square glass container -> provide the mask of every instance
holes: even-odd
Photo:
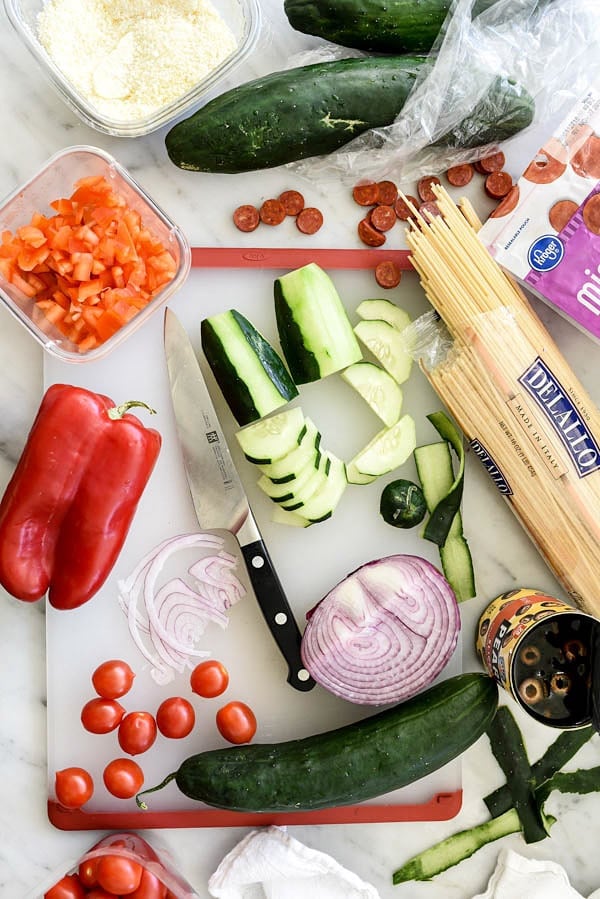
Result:
[[[0,298],[7,308],[30,332],[46,351],[67,362],[80,362],[97,359],[105,355],[137,329],[180,288],[189,273],[191,262],[191,250],[185,235],[153,201],[114,158],[100,149],[88,146],[72,146],[61,151],[49,159],[40,171],[3,201],[0,206],[0,233],[7,229],[14,233],[21,226],[29,223],[34,212],[55,214],[49,203],[56,199],[71,196],[78,179],[90,176],[102,176],[126,199],[128,206],[139,213],[144,227],[151,231],[173,255],[176,265],[175,276],[134,317],[103,343],[83,353],[36,309],[35,298],[29,298],[0,273]]]
[[[143,868],[141,888],[145,889],[148,895],[157,895],[162,891],[157,887],[156,880],[167,889],[167,896],[171,899],[199,899],[199,895],[189,883],[177,872],[169,852],[163,848],[150,844],[146,839],[133,832],[117,833],[105,836],[72,865],[60,868],[49,877],[48,881],[28,895],[27,899],[42,899],[51,888],[57,885],[64,877],[75,878],[75,884],[71,881],[69,885],[71,890],[77,890],[79,876],[84,877],[78,889],[93,890],[95,884],[94,869],[100,859],[109,856],[128,859]]]
[[[44,5],[43,0],[4,0],[4,5],[8,18],[24,43],[35,58],[47,78],[70,108],[87,124],[101,132],[120,137],[133,137],[151,133],[186,112],[246,58],[255,45],[258,36],[260,23],[260,9],[258,0],[212,0],[216,10],[230,28],[236,40],[236,48],[228,57],[184,94],[144,117],[130,120],[115,119],[103,113],[68,80],[49,55],[38,38],[37,19]]]

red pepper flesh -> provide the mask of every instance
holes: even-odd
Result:
[[[36,601],[47,593],[50,604],[58,609],[76,608],[90,599],[106,580],[122,548],[138,504],[160,451],[161,437],[157,431],[144,426],[136,416],[126,413],[114,419],[108,414],[116,405],[110,398],[71,385],[55,384],[47,390],[14,473],[0,502],[0,582],[10,594],[21,600]]]

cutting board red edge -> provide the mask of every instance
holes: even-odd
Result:
[[[131,828],[136,829],[320,824],[385,823],[450,820],[458,814],[462,805],[463,790],[434,794],[429,801],[416,804],[360,804],[313,811],[282,813],[246,813],[215,809],[207,809],[158,812],[146,811],[89,813],[82,809],[67,809],[49,798],[47,805],[49,822],[64,831]],[[380,250],[342,249],[195,247],[192,251],[192,267],[281,268],[295,267],[314,262],[325,268],[354,269],[374,268],[380,260],[394,260],[403,271],[412,269],[409,251],[400,250],[385,252]]]

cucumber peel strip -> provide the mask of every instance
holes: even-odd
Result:
[[[465,457],[462,436],[455,425],[443,411],[428,414],[427,417],[443,439],[448,442],[458,457],[459,467],[453,483],[445,497],[441,499],[431,513],[423,532],[423,537],[442,547],[446,541],[456,514],[460,509],[463,494],[464,480]]]

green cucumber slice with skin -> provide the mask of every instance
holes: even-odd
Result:
[[[405,311],[389,300],[381,298],[382,299],[367,299],[362,301],[357,308],[356,312],[359,317],[364,320],[378,320],[386,322],[399,331],[404,330],[411,322],[410,316]]]
[[[259,464],[258,467],[262,473],[276,483],[283,484],[294,480],[307,464],[312,464],[316,470],[319,466],[321,455],[320,446],[321,434],[313,422],[308,417],[306,421],[306,431],[299,445],[280,459],[266,464]]]
[[[441,546],[445,543],[455,515],[459,511],[463,494],[465,457],[462,436],[452,421],[442,411],[426,416],[438,432],[448,443],[457,455],[459,463],[458,471],[445,495],[440,498],[431,512],[430,518],[426,525],[423,536]]]
[[[311,458],[305,466],[298,473],[294,478],[284,480],[281,484],[273,481],[267,476],[263,474],[258,480],[257,485],[270,499],[279,504],[290,502],[294,499],[296,493],[315,473],[314,460]]]
[[[376,480],[377,476],[373,475],[367,475],[362,473],[358,470],[354,461],[353,460],[346,464],[346,475],[348,483],[355,485],[366,485],[371,483]]]
[[[413,360],[406,343],[401,332],[387,322],[380,320],[363,320],[354,327],[354,331],[358,338],[363,343],[398,384],[403,384],[410,376]]]
[[[403,401],[403,396],[401,388],[388,372],[372,362],[362,361],[353,364],[341,372],[341,376],[364,400],[386,426],[391,427],[399,420]]]
[[[341,460],[330,454],[331,461],[326,482],[323,488],[315,493],[303,503],[302,508],[298,510],[301,515],[313,523],[324,521],[332,516],[347,486],[345,466]]]
[[[226,401],[239,425],[244,425],[253,422],[281,407],[296,397],[298,391],[280,357],[268,342],[241,313],[232,309],[201,321],[201,343],[205,356]]]
[[[275,311],[281,346],[295,383],[300,384],[318,380],[343,369],[362,358],[362,353],[338,293],[329,275],[315,263],[310,263],[275,280],[274,287]]]
[[[304,528],[308,527],[313,523],[295,512],[283,509],[278,505],[274,510],[271,516],[271,520],[276,523],[288,526]]]
[[[165,142],[169,157],[174,164],[185,170],[221,173],[238,173],[259,170],[333,152],[366,130],[388,125],[395,121],[411,91],[427,56],[391,56],[351,58],[321,62],[273,73],[230,89],[211,100],[189,117],[175,124],[166,135]],[[475,108],[438,144],[466,148],[499,143],[532,123],[535,105],[532,98],[520,84],[498,77]]]
[[[295,483],[294,494],[291,500],[286,500],[281,503],[281,507],[289,511],[297,511],[301,514],[304,514],[304,508],[314,495],[325,488],[327,484],[331,468],[333,457],[328,453],[322,453],[318,468],[314,470],[311,477],[299,486]]]
[[[302,440],[306,431],[305,417],[300,407],[293,408],[256,422],[237,432],[236,437],[247,459],[256,464],[267,464],[281,458],[293,450]]]
[[[390,472],[394,470],[404,463],[414,451],[416,446],[416,432],[414,420],[409,415],[405,415],[391,428],[384,428],[370,441],[368,445],[355,456],[352,462],[361,474],[377,477]]]
[[[498,688],[493,678],[474,671],[446,679],[406,701],[364,719],[327,732],[280,743],[256,743],[202,752],[187,759],[159,785],[138,795],[137,804],[145,807],[141,798],[175,780],[180,791],[188,797],[216,807],[249,812],[269,812],[298,811],[352,804],[379,796],[418,780],[456,758],[483,735],[497,708]]]

